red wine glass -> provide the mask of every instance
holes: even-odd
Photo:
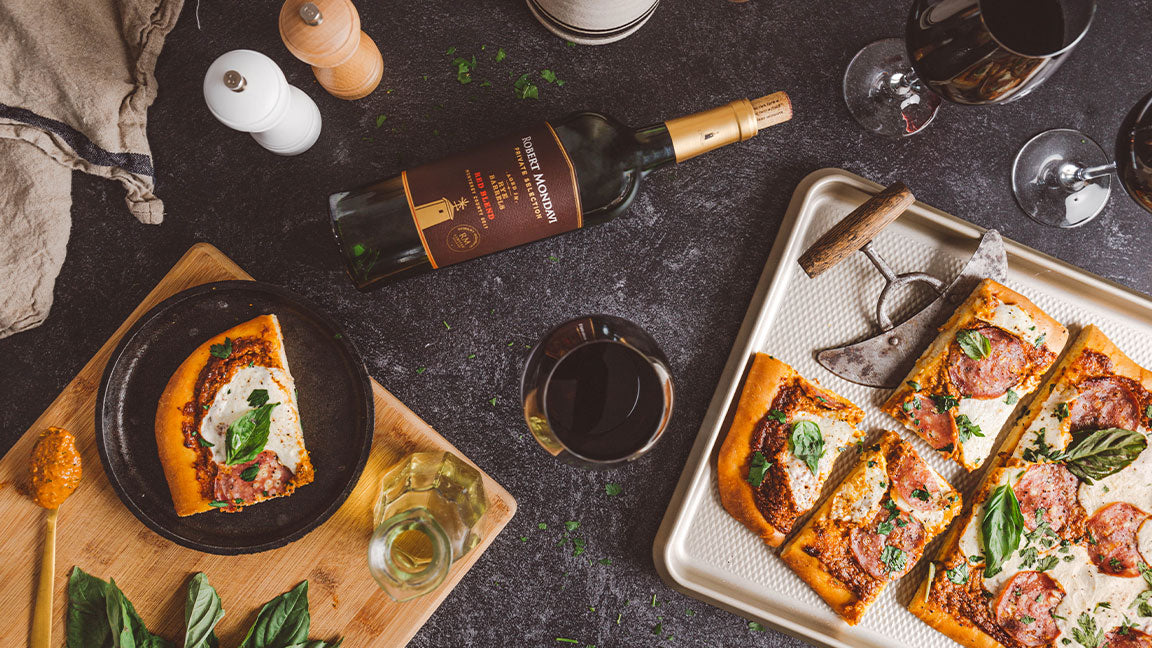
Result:
[[[851,115],[867,130],[886,136],[908,136],[920,132],[935,116],[943,100],[969,105],[1008,103],[1027,95],[1055,71],[1088,30],[1095,11],[1095,0],[916,0],[911,8],[904,40],[892,38],[876,41],[860,50],[848,65],[843,82],[843,93]]]

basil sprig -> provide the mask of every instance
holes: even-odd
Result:
[[[791,425],[790,445],[792,452],[797,458],[803,460],[813,475],[817,474],[819,461],[825,454],[824,440],[819,425],[811,421],[797,421]]]
[[[140,616],[113,580],[106,581],[90,575],[75,567],[69,575],[66,648],[174,648],[172,643],[148,632]],[[308,582],[303,580],[299,585],[265,604],[239,648],[340,648],[342,638],[332,642],[307,639],[310,623],[307,594]],[[197,573],[189,584],[185,605],[185,626],[183,648],[217,648],[219,642],[213,630],[224,614],[220,598],[203,573]]]
[[[1003,564],[1019,547],[1023,530],[1023,518],[1018,501],[1011,487],[1005,484],[997,487],[987,501],[981,524],[981,541],[985,550],[986,558],[985,576],[990,577],[999,572]]]
[[[234,465],[251,461],[264,450],[269,437],[271,410],[280,403],[267,403],[242,415],[228,427],[226,438],[226,465]]]
[[[1116,428],[1109,428],[1098,430],[1074,440],[1066,451],[1059,457],[1067,469],[1087,484],[1092,484],[1094,479],[1102,479],[1119,471],[1131,464],[1147,446],[1147,438],[1138,432]]]
[[[262,406],[268,402],[269,398],[269,393],[267,389],[254,389],[247,398],[248,406],[254,408]]]
[[[991,349],[990,342],[988,338],[978,331],[974,330],[961,330],[956,335],[956,340],[962,352],[971,359],[978,360],[984,359],[990,355]]]
[[[228,358],[231,354],[233,349],[232,339],[226,337],[223,344],[214,344],[210,346],[210,355],[217,358],[224,359]]]

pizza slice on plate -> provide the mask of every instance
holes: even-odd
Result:
[[[1090,646],[1098,648],[1152,647],[1152,522],[1152,455],[1146,437],[1152,424],[1152,373],[1134,364],[1094,326],[1086,327],[1009,435],[1002,464],[990,471],[967,518],[951,534],[938,557],[934,576],[924,582],[908,608],[936,629],[967,646]]]
[[[294,382],[288,367],[280,325],[275,315],[263,315],[226,331],[203,343],[178,367],[165,388],[158,404],[155,427],[158,451],[177,514],[183,517],[215,508],[236,513],[245,506],[288,494],[313,480],[314,470],[304,443]]]
[[[992,451],[997,437],[1020,401],[1034,391],[1067,342],[1067,330],[1025,297],[994,281],[983,280],[940,330],[939,335],[920,357],[902,385],[891,395],[882,408],[944,455],[953,459],[970,471],[978,468]]]
[[[785,363],[768,355],[757,353],[754,359],[741,394],[735,415],[718,457],[718,478],[721,501],[728,512],[773,547],[779,546],[801,516],[814,506],[838,454],[861,438],[862,434],[856,427],[863,418],[863,411],[845,399],[805,379]]]
[[[897,433],[889,431],[862,453],[858,464],[794,537],[784,547],[780,557],[849,624],[855,625],[888,584],[908,572],[922,556],[925,546],[945,529],[961,508],[961,496],[921,458],[910,444],[902,440]]]

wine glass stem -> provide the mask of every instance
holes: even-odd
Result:
[[[1056,170],[1057,180],[1061,186],[1077,192],[1092,180],[1114,174],[1118,165],[1114,162],[1102,165],[1090,167],[1083,166],[1070,162],[1065,162]]]
[[[1111,175],[1117,172],[1117,163],[1113,161],[1107,164],[1093,167],[1082,167],[1079,174],[1079,179],[1086,181],[1105,176]]]
[[[886,90],[897,96],[906,96],[914,92],[916,84],[918,86],[918,78],[913,70],[909,70],[905,72],[894,72],[887,76],[883,83]]]

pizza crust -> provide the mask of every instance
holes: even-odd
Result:
[[[1005,304],[1017,306],[1032,318],[1036,326],[1036,336],[1044,335],[1044,346],[1058,356],[1068,339],[1068,331],[1064,326],[1041,310],[1026,297],[990,279],[983,279],[939,330],[939,334],[922,354],[911,371],[881,407],[883,411],[899,421],[913,433],[922,436],[912,421],[913,416],[903,410],[903,405],[911,399],[916,392],[910,383],[928,385],[932,383],[945,362],[957,332],[973,323],[992,304]],[[965,457],[961,443],[957,443],[955,449],[947,455],[970,471],[978,469],[987,457]],[[1022,400],[1035,390],[1047,369],[1034,371],[1024,379],[1020,390],[1014,389]],[[996,430],[984,430],[985,434],[997,436],[1007,421],[1008,416]]]
[[[204,496],[195,466],[198,455],[197,449],[185,447],[183,425],[185,420],[184,407],[194,400],[194,392],[201,372],[210,359],[212,346],[223,344],[226,338],[256,337],[268,342],[281,367],[287,372],[288,366],[279,323],[275,315],[262,315],[225,331],[205,341],[186,358],[171,376],[158,402],[155,424],[155,434],[159,458],[169,487],[176,513],[182,517],[211,510],[212,498]],[[300,461],[291,484],[295,487],[311,482],[314,472],[306,450],[302,450]]]
[[[799,380],[826,396],[829,403],[846,410],[847,416],[841,417],[855,428],[863,417],[863,411],[847,400],[806,380],[789,365],[767,354],[756,353],[744,384],[734,417],[717,459],[718,482],[722,505],[732,516],[758,535],[768,546],[777,547],[782,544],[789,530],[777,528],[765,518],[756,505],[753,487],[747,482],[748,464],[753,451],[751,445],[757,427],[767,414],[782,388]]]

